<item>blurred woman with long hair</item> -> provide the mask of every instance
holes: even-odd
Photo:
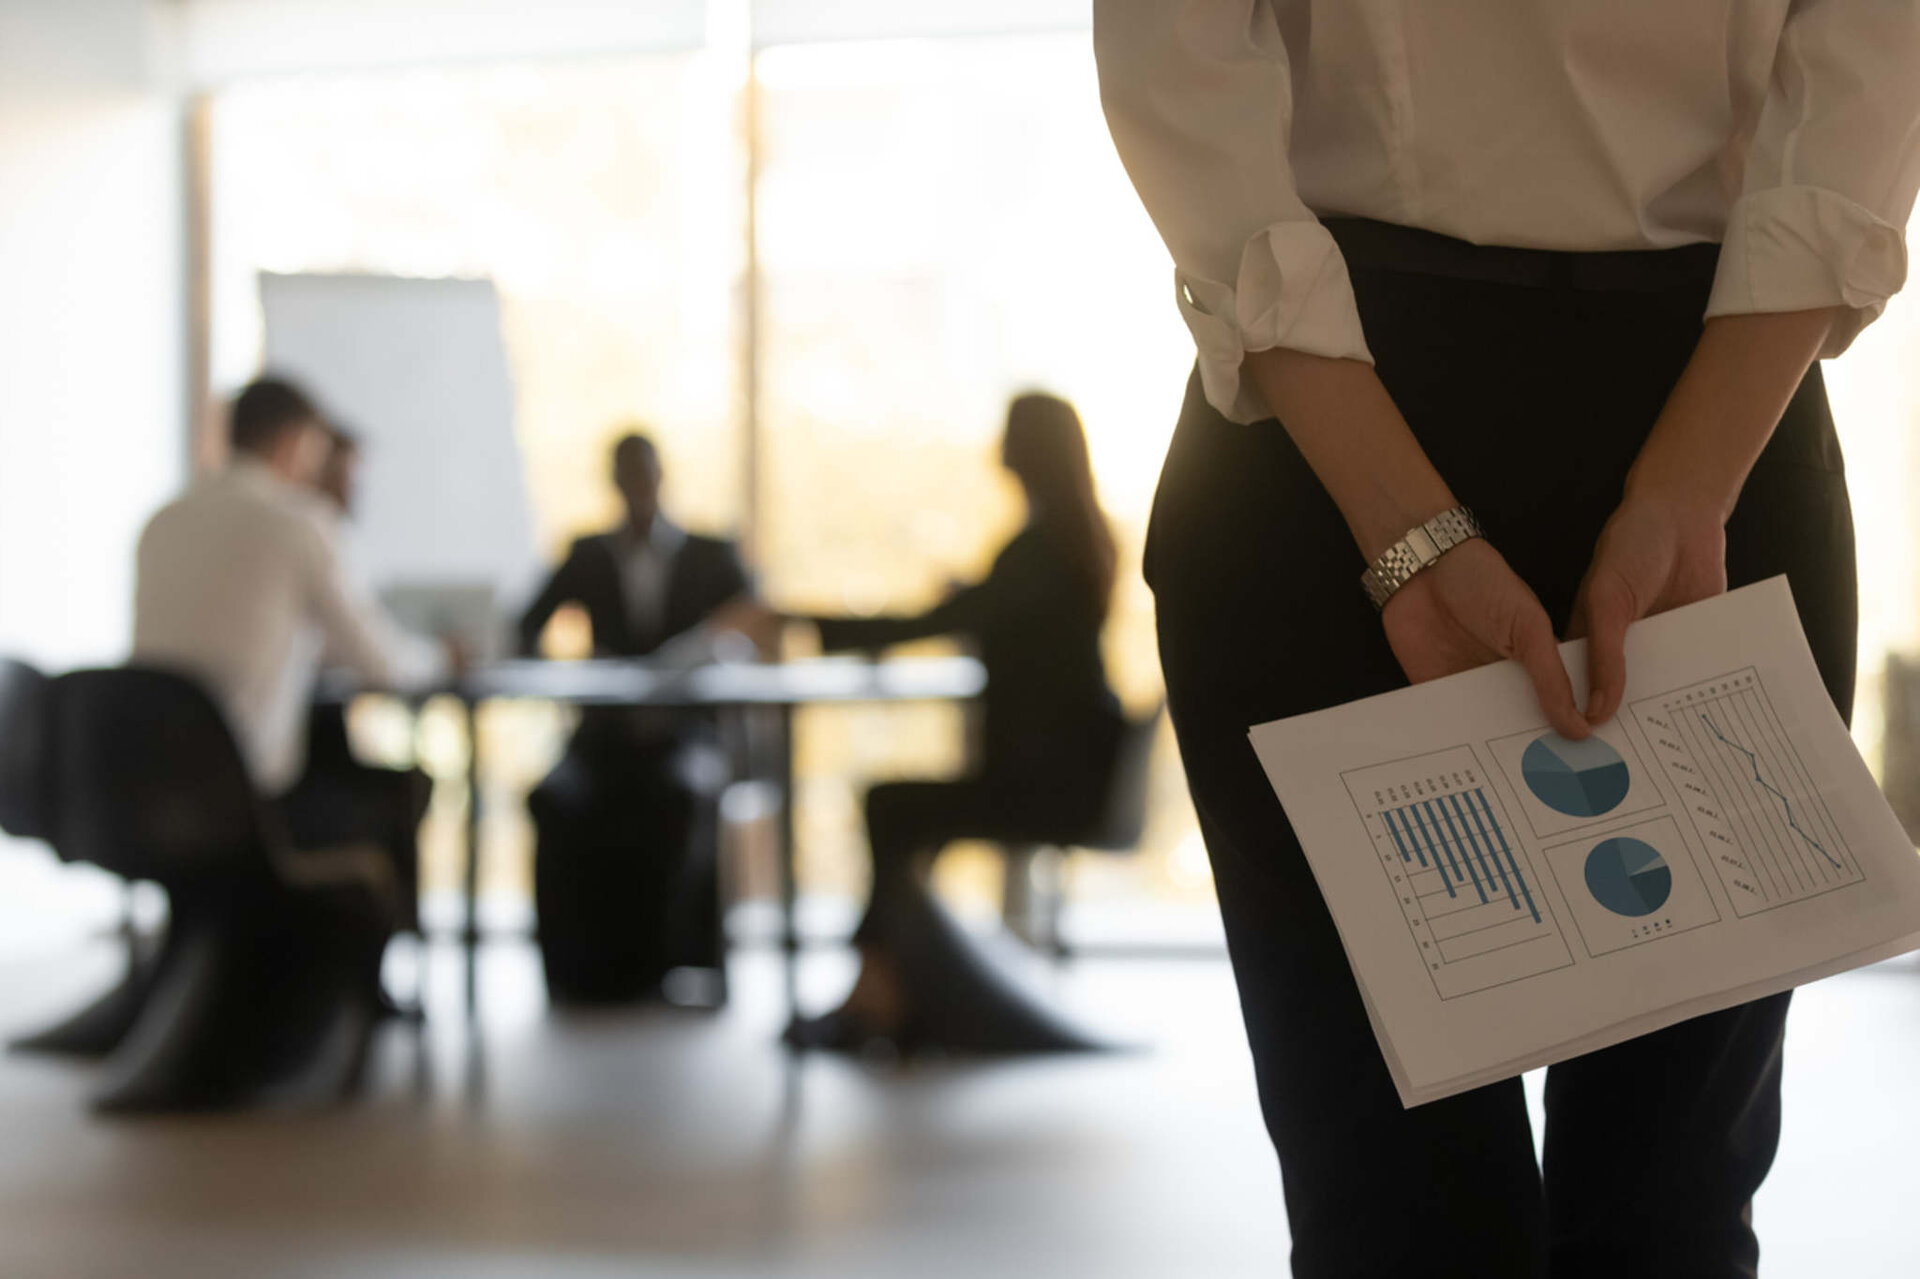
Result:
[[[871,649],[935,635],[958,634],[972,639],[988,674],[978,766],[958,781],[893,781],[872,787],[865,803],[874,879],[867,913],[855,938],[863,958],[860,979],[839,1010],[790,1025],[786,1038],[800,1048],[852,1049],[881,1038],[905,1048],[930,1044],[981,1051],[1069,1049],[1089,1045],[1000,977],[935,901],[926,883],[933,856],[950,841],[972,838],[1021,843],[1070,843],[1090,829],[1103,807],[1124,720],[1105,675],[1099,642],[1117,569],[1114,542],[1097,499],[1083,427],[1072,405],[1056,396],[1032,393],[1015,397],[1009,408],[1000,460],[1024,490],[1028,521],[999,553],[988,576],[918,617],[814,618],[826,649]]]

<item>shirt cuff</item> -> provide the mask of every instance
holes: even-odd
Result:
[[[1831,190],[1807,185],[1752,192],[1737,200],[1731,211],[1706,316],[1793,311],[1835,306],[1846,308],[1837,318],[1819,358],[1837,357],[1876,316],[1906,280],[1907,254],[1902,232],[1868,209]]]
[[[1236,280],[1233,285],[1176,272],[1177,303],[1197,346],[1202,384],[1209,402],[1229,420],[1248,424],[1274,416],[1257,386],[1241,372],[1245,353],[1281,347],[1323,356],[1373,362],[1365,342],[1346,264],[1330,233],[1317,222],[1290,221],[1273,224],[1254,235],[1244,247]]]

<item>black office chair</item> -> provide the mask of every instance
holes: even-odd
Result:
[[[52,685],[50,679],[29,665],[10,659],[0,659],[0,829],[17,837],[51,841],[54,827],[52,783],[50,774]],[[128,964],[122,979],[95,1002],[49,1029],[12,1041],[14,1050],[96,1057],[112,1051],[130,1028],[151,985],[157,948],[143,946],[128,924]]]
[[[50,682],[39,670],[13,659],[0,658],[0,830],[19,838],[47,840],[51,831],[50,797],[45,778]]]
[[[170,922],[148,995],[109,1062],[110,1083],[94,1103],[102,1111],[122,1113],[224,1108],[257,1100],[319,1101],[340,1098],[357,1086],[377,1011],[378,967],[393,920],[391,871],[373,848],[299,852],[288,847],[270,810],[257,798],[235,743],[215,704],[192,679],[166,671],[130,668],[72,672],[53,681],[52,841],[63,856],[164,887],[170,899]]]
[[[1118,747],[1102,810],[1092,826],[1071,842],[1056,844],[1018,844],[1006,846],[1007,863],[1003,892],[1002,915],[1010,930],[1029,943],[1050,950],[1057,959],[1070,954],[1060,926],[1066,902],[1064,864],[1070,848],[1120,854],[1135,852],[1144,833],[1153,750],[1164,711],[1163,702],[1146,715],[1128,722]]]

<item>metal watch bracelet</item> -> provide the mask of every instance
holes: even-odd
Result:
[[[1382,609],[1395,593],[1417,574],[1430,566],[1449,550],[1462,543],[1486,534],[1468,507],[1457,506],[1437,515],[1411,530],[1377,559],[1361,576],[1362,588],[1376,609]]]

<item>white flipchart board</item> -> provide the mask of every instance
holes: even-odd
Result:
[[[491,585],[499,607],[512,608],[530,591],[540,569],[522,457],[513,430],[514,395],[501,333],[498,297],[491,281],[376,276],[262,273],[260,283],[265,323],[265,368],[306,385],[328,410],[363,439],[357,510],[348,535],[354,559],[375,589],[428,585]]]

